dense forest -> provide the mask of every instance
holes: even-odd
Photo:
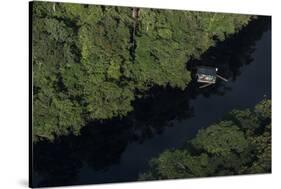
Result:
[[[54,140],[57,136],[66,135],[70,133],[77,135],[87,122],[95,120],[99,121],[126,116],[133,108],[132,103],[137,97],[141,97],[153,86],[167,86],[185,89],[191,81],[191,74],[186,67],[189,60],[199,58],[206,50],[215,45],[217,41],[221,41],[238,31],[250,22],[253,17],[248,15],[197,12],[149,9],[139,9],[137,15],[132,15],[135,9],[123,7],[97,6],[59,3],[34,2],[32,8],[32,50],[33,82],[33,141],[44,140]],[[241,139],[242,148],[246,147],[244,136],[239,129],[232,127],[229,132],[236,132]],[[209,160],[205,153],[195,158],[196,161]],[[160,173],[152,176],[162,178],[171,177]],[[222,122],[220,127],[224,128],[233,123],[227,122]],[[207,132],[219,132],[218,126]],[[205,150],[204,144],[198,144],[199,150]],[[218,157],[223,158],[222,152],[214,152]],[[166,152],[163,157],[169,158],[171,152]],[[178,151],[179,155],[188,152]],[[160,160],[156,165],[161,168]],[[178,173],[174,173],[173,177],[178,177]],[[187,157],[194,158],[193,154]]]
[[[158,157],[151,160],[150,163],[150,170],[140,176],[140,180],[168,179],[198,177],[215,176],[262,173],[271,172],[271,100],[265,99],[256,105],[254,109],[234,110],[227,114],[225,116],[221,121],[199,131],[195,138],[186,142],[181,148],[171,150],[167,150]]]

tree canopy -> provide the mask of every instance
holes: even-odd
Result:
[[[56,136],[65,135],[69,133],[79,134],[81,128],[90,120],[104,120],[124,116],[133,109],[131,104],[137,96],[141,96],[146,90],[155,85],[176,87],[184,89],[191,80],[190,72],[186,68],[186,62],[193,57],[197,58],[218,40],[223,40],[228,36],[238,31],[251,20],[252,16],[244,15],[167,10],[145,9],[140,9],[140,14],[138,18],[132,18],[132,8],[63,3],[43,2],[33,2],[32,13],[32,55],[33,77],[33,137],[35,141],[41,139],[53,140]],[[134,30],[136,35],[133,40]]]
[[[140,180],[165,179],[169,179],[195,177],[217,176],[224,175],[246,174],[263,173],[271,172],[271,100],[265,99],[256,105],[253,110],[248,109],[244,110],[234,110],[227,114],[223,120],[199,131],[195,138],[187,142],[180,148],[173,150],[167,150],[160,154],[159,157],[155,158],[150,161],[150,169],[145,173],[140,176]]]

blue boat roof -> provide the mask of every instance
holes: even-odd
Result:
[[[201,66],[197,68],[197,74],[199,74],[210,75],[215,76],[217,71],[217,68],[205,66]]]

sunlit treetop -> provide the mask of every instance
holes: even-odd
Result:
[[[191,80],[190,72],[186,68],[186,64],[190,58],[197,58],[218,40],[223,40],[231,34],[237,32],[251,20],[251,16],[246,15],[224,14],[197,12],[148,9],[140,9],[138,18],[132,18],[132,8],[45,2],[33,2],[32,15],[32,54],[33,76],[33,137],[35,141],[41,139],[52,140],[56,137],[70,133],[79,134],[80,129],[90,120],[102,120],[125,116],[133,110],[132,103],[136,97],[141,95],[152,86],[169,86],[184,89]]]

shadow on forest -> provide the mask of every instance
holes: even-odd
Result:
[[[174,89],[170,87],[163,88],[155,87],[146,93],[146,97],[139,99],[134,102],[134,111],[122,119],[114,119],[102,122],[90,122],[82,129],[80,137],[71,135],[58,138],[53,143],[47,142],[39,142],[33,145],[33,154],[34,168],[33,177],[38,186],[70,185],[77,183],[79,170],[85,164],[94,170],[99,171],[105,171],[112,165],[119,163],[121,154],[123,153],[129,143],[133,141],[141,143],[147,139],[162,132],[164,128],[173,126],[172,120],[183,120],[187,119],[195,114],[190,104],[190,99],[196,99],[197,95],[202,95],[207,98],[213,95],[223,96],[227,92],[231,91],[231,87],[221,80],[216,85],[203,89],[199,89],[194,79],[185,90]],[[241,74],[241,67],[252,62],[251,54],[255,49],[255,42],[260,39],[264,31],[268,30],[270,26],[270,20],[265,17],[259,17],[259,19],[252,22],[240,32],[211,48],[207,52],[202,55],[200,60],[193,60],[188,63],[188,69],[193,70],[196,65],[207,65],[219,67],[219,73],[230,80],[235,81],[237,77]]]

